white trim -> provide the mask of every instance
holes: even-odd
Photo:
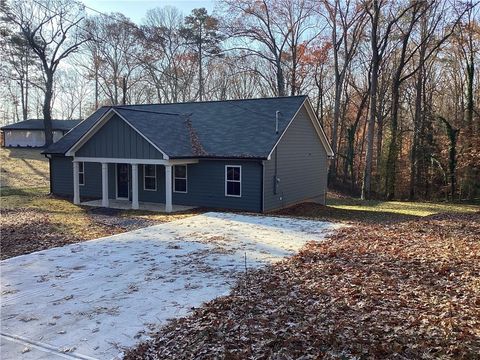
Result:
[[[79,166],[78,175],[78,182],[79,186],[85,186],[85,163],[82,161],[78,161]],[[80,175],[82,175],[83,181],[84,182],[80,182]],[[80,171],[80,162],[82,165],[82,171]]]
[[[146,191],[157,191],[157,168],[156,164],[143,164],[143,190]],[[147,189],[145,185],[146,174],[145,167],[147,166],[150,165],[154,166],[154,176],[147,176],[150,178],[154,177],[155,181],[155,188],[153,189]]]
[[[77,142],[73,144],[65,154],[67,156],[75,156],[75,152],[80,148],[97,132],[103,127],[108,120],[110,120],[114,113],[116,114],[143,138],[163,155],[164,159],[169,159],[169,156],[162,150],[157,146],[142,133],[137,129],[123,116],[117,111],[113,108],[112,108],[106,112]]]
[[[242,166],[240,165],[225,165],[225,196],[228,197],[242,197]],[[235,195],[227,194],[227,182],[239,182],[240,184],[240,195]],[[227,180],[227,168],[230,167],[239,168],[240,170],[240,180]]]
[[[172,212],[173,208],[172,201],[172,165],[165,165],[165,212]]]
[[[178,193],[188,193],[188,168],[187,164],[177,164],[179,165],[174,165],[173,172],[173,192]],[[185,178],[179,178],[177,179],[184,180],[185,180],[185,191],[177,191],[176,188],[176,180],[177,178],[175,174],[175,170],[176,166],[185,166]]]
[[[109,207],[108,187],[108,163],[103,163],[101,164],[102,170],[102,207]]]
[[[127,197],[119,197],[118,194],[118,165],[123,163],[116,163],[115,166],[115,181],[116,193],[115,193],[117,201],[118,200],[129,200],[130,188],[130,173],[127,169],[128,180],[127,191]]]
[[[131,165],[132,173],[132,201],[131,205],[133,210],[139,209],[138,184],[138,164],[133,164]]]
[[[332,150],[330,145],[322,128],[317,117],[316,116],[309,99],[307,97],[294,115],[283,132],[282,133],[277,141],[267,156],[267,160],[270,160],[273,152],[276,148],[280,142],[290,126],[293,122],[299,113],[301,109],[305,106],[307,112],[319,138],[327,153],[327,156],[332,157],[334,156],[333,150]]]
[[[175,165],[194,164],[200,161],[197,159],[171,159],[167,160],[161,159],[143,159],[121,158],[115,158],[93,157],[74,157],[74,161],[78,161],[100,163],[104,162],[109,163],[116,163],[139,164],[146,164],[169,165]]]

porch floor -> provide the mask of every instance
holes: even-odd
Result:
[[[158,212],[165,212],[165,204],[161,203],[139,202],[139,210],[153,211]],[[128,210],[132,210],[132,205],[131,201],[123,200],[109,199],[109,208]],[[172,204],[172,212],[177,212],[190,210],[195,208],[194,206],[190,206],[178,205]],[[81,205],[96,207],[102,207],[102,199],[89,201],[83,202],[82,201]]]

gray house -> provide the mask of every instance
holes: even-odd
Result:
[[[120,202],[134,209],[154,203],[162,210],[169,212],[188,206],[196,206],[264,212],[306,201],[325,202],[328,158],[334,154],[306,96],[165,104],[114,106],[102,107],[43,152],[50,160],[51,192],[63,196],[73,196],[74,203],[95,199],[100,207],[117,206]]]
[[[2,135],[2,146],[7,147],[45,147],[45,142],[44,119],[29,119],[27,120],[7,125],[0,128]],[[53,141],[56,142],[74,127],[80,123],[80,120],[52,120]]]

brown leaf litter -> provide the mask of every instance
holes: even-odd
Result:
[[[193,311],[191,316],[173,320],[152,335],[152,339],[127,351],[124,359],[312,359],[327,358],[406,359],[475,359],[480,352],[480,213],[472,214],[441,214],[415,220],[379,225],[367,224],[343,228],[324,243],[309,243],[298,255],[263,269],[249,272],[236,285],[230,295],[218,298]]]

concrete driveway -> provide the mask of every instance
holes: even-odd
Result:
[[[122,348],[131,346],[142,339],[152,326],[164,323],[170,318],[186,315],[192,308],[228,292],[238,273],[245,271],[245,254],[249,268],[261,266],[297,252],[308,241],[322,241],[327,233],[340,225],[329,223],[295,219],[220,213],[208,213],[201,215],[122,234],[11,258],[1,262],[1,359],[110,359],[121,356]]]

